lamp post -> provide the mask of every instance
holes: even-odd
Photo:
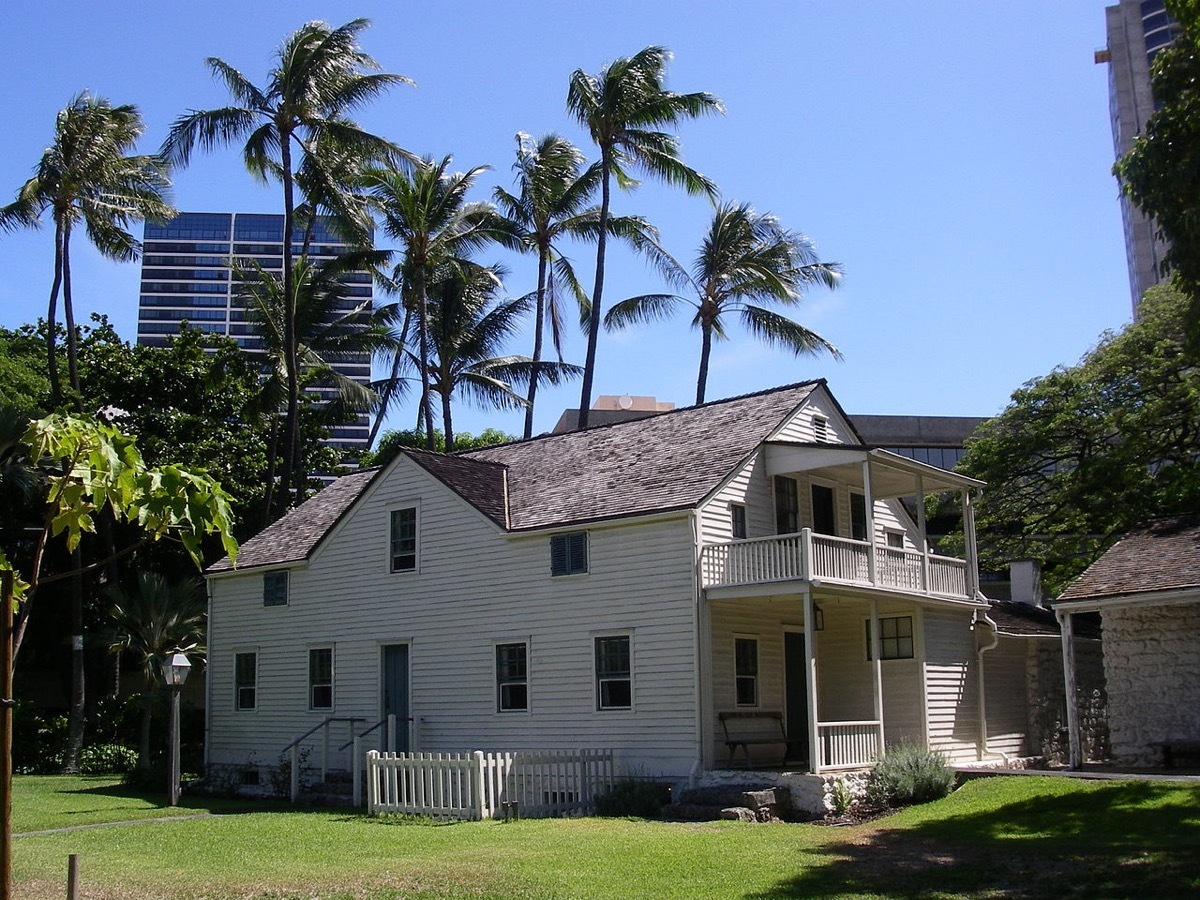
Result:
[[[175,650],[162,664],[163,679],[170,693],[169,754],[169,805],[173,807],[178,805],[180,790],[180,693],[189,673],[191,665],[186,655],[181,650]]]

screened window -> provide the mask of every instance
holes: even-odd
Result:
[[[417,507],[406,507],[391,511],[390,533],[391,543],[391,572],[412,571],[417,568]]]
[[[778,534],[790,534],[799,531],[799,508],[797,482],[788,476],[774,476],[774,493],[776,517],[776,530]]]
[[[886,536],[887,547],[895,549],[904,549],[904,533],[896,531],[887,531]]]
[[[630,636],[595,637],[595,661],[597,688],[597,704],[599,709],[628,709],[632,707],[632,687],[630,645]]]
[[[327,709],[333,709],[333,648],[314,648],[309,650],[309,707],[314,710]]]
[[[503,711],[528,710],[527,644],[521,642],[500,644],[496,648],[496,661],[498,710]]]
[[[288,604],[289,572],[285,571],[265,573],[263,579],[263,606],[283,606]]]
[[[850,497],[851,527],[851,535],[854,540],[861,541],[867,541],[867,521],[865,495],[851,492]]]
[[[552,536],[550,541],[551,557],[551,576],[557,576],[579,574],[588,572],[588,536],[586,532],[577,532]]]
[[[756,706],[758,702],[757,689],[758,667],[758,640],[750,638],[735,638],[735,686],[736,706]]]
[[[880,618],[880,660],[899,659],[909,659],[914,657],[913,621],[911,616]],[[871,637],[871,620],[866,621],[867,659],[873,659],[873,643]]]
[[[747,537],[747,529],[746,508],[744,504],[732,503],[730,507],[732,537],[736,539],[743,539]]]
[[[235,708],[239,710],[251,710],[256,709],[257,653],[253,652],[235,653]]]

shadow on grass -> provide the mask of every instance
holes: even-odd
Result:
[[[758,900],[831,897],[862,893],[892,897],[967,896],[1047,897],[1090,895],[1102,897],[1193,895],[1200,890],[1200,787],[1188,794],[1178,790],[1148,782],[1114,784],[1084,792],[1035,798],[997,806],[978,812],[952,813],[900,828],[883,823],[875,829],[818,851],[826,860],[780,882],[767,891],[747,895]]]

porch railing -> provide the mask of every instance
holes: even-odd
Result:
[[[944,597],[963,598],[968,596],[966,564],[964,560],[822,534],[804,528],[800,533],[704,545],[701,556],[701,581],[704,588],[759,584],[795,580],[817,580],[886,588]]]
[[[367,753],[368,812],[373,813],[399,813],[458,819],[489,819],[501,815],[506,806],[524,817],[547,817],[587,809],[597,794],[614,783],[613,754],[609,751],[581,750],[505,753],[441,753],[381,754],[374,750]]]
[[[876,720],[817,722],[820,769],[855,768],[873,763],[880,755],[882,748],[882,723]]]

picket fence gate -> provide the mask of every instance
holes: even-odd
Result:
[[[527,817],[550,817],[588,810],[594,797],[614,783],[613,755],[611,751],[577,750],[573,751],[433,753],[367,753],[368,812],[410,814],[444,818],[478,820],[516,815]]]

